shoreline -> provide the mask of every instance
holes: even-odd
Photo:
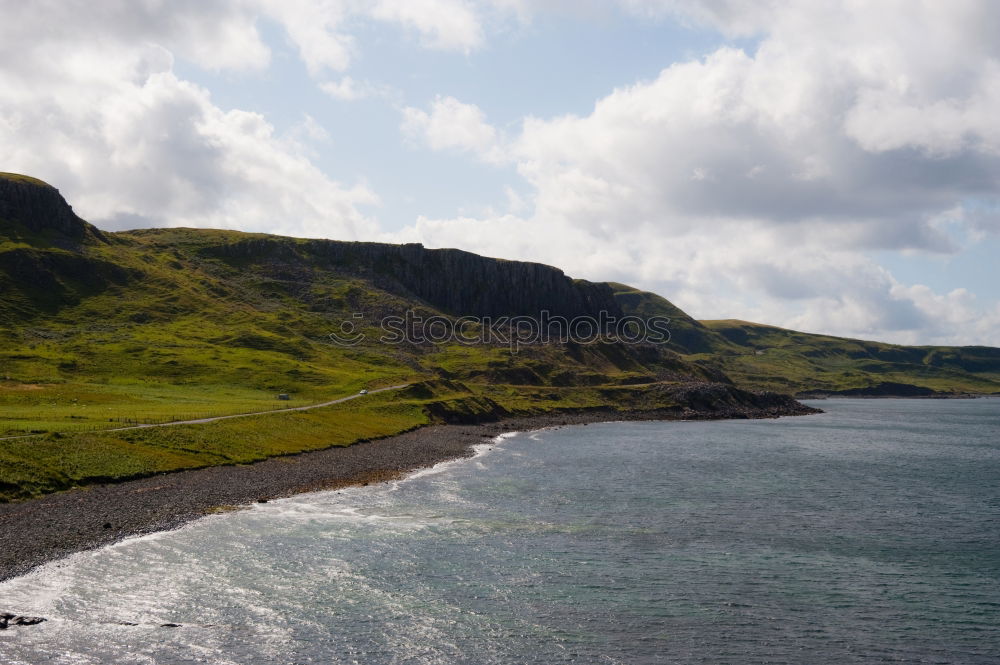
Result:
[[[831,399],[898,399],[931,400],[972,399],[981,399],[1000,398],[1000,393],[943,393],[928,395],[859,394],[855,395],[847,395],[836,393],[805,393],[793,395],[796,400],[808,400],[815,401]]]
[[[550,427],[621,421],[669,421],[773,418],[814,413],[815,409],[803,407],[704,412],[648,411],[640,412],[588,411],[505,418],[478,424],[436,424],[381,439],[268,459],[251,464],[205,467],[114,483],[78,488],[17,502],[0,504],[0,581],[23,575],[39,566],[79,552],[99,548],[130,537],[175,529],[201,517],[240,506],[311,492],[390,481],[438,463],[473,456],[473,447],[506,432],[539,430]]]

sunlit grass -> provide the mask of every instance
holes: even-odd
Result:
[[[223,464],[248,463],[271,457],[348,444],[403,432],[429,422],[420,400],[395,400],[384,393],[308,411],[252,416],[197,425],[181,425],[124,431],[50,435],[41,437],[0,441],[0,500],[9,500],[91,483],[142,477],[156,473]]]
[[[511,415],[535,415],[561,411],[599,408],[640,409],[672,407],[672,403],[639,386],[535,387],[431,381],[415,384],[401,390],[381,392],[334,405],[304,411],[256,415],[204,424],[79,433],[65,432],[27,438],[0,440],[0,500],[12,500],[99,482],[119,481],[164,472],[228,464],[248,463],[280,455],[294,454],[393,435],[434,422],[474,422]]]
[[[133,382],[127,385],[105,384],[26,384],[0,386],[0,437],[35,432],[78,432],[140,424],[148,424],[197,419],[233,414],[250,413],[309,405],[319,401],[311,397],[291,396],[290,400],[279,400],[276,393],[230,386],[202,385],[144,384]]]

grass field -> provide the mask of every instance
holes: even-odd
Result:
[[[276,393],[219,385],[178,385],[162,383],[146,383],[135,381],[116,384],[0,384],[0,437],[32,433],[92,431],[137,424],[146,424],[197,419],[237,413],[253,413],[316,403],[313,399],[298,398],[278,401]]]
[[[665,407],[671,403],[642,404],[643,387],[528,387],[508,385],[468,385],[447,380],[417,383],[405,389],[378,393],[334,405],[304,411],[255,415],[197,425],[177,425],[121,431],[62,433],[0,441],[0,501],[8,501],[95,483],[126,480],[160,473],[223,464],[249,463],[271,457],[345,445],[400,433],[440,420],[476,421],[501,414],[532,415],[563,409],[581,409],[633,403],[637,408]]]
[[[309,411],[251,416],[197,425],[181,425],[114,432],[64,434],[0,441],[0,500],[12,500],[83,485],[147,476],[156,473],[224,464],[247,463],[279,455],[302,452],[400,433],[426,423],[428,418],[419,399],[407,399],[383,393]]]

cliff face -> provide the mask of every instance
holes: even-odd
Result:
[[[98,293],[113,284],[125,284],[130,272],[113,262],[92,256],[86,250],[107,242],[106,237],[96,228],[79,218],[55,188],[37,179],[10,173],[0,173],[0,245],[4,239],[16,241],[0,251],[0,324],[28,319],[41,313],[52,314],[64,306],[77,303],[84,297]]]
[[[219,235],[192,230],[202,256],[217,258],[254,273],[288,281],[290,275],[304,289],[324,271],[350,279],[360,278],[391,294],[422,303],[447,314],[473,317],[538,316],[544,311],[570,319],[580,316],[599,317],[602,311],[613,317],[624,316],[610,285],[570,279],[559,269],[541,264],[489,258],[454,249],[428,249],[418,244],[398,245],[379,243],[308,240],[256,235]],[[0,273],[21,290],[47,291],[50,295],[75,290],[71,286],[94,290],[91,278],[108,273],[110,282],[124,283],[126,271],[95,270],[86,262],[106,264],[107,258],[84,249],[109,242],[109,237],[78,217],[55,188],[35,178],[0,172],[0,236],[26,240],[33,247],[12,249],[0,257]],[[47,300],[53,308],[77,299],[32,293],[27,301]],[[51,248],[68,250],[82,260],[51,252]]]
[[[37,179],[8,173],[0,173],[0,221],[11,222],[22,225],[32,232],[53,232],[80,243],[91,237],[102,238],[99,231],[78,217],[57,189]]]
[[[228,244],[206,248],[205,253],[221,258],[256,263],[303,263],[354,276],[366,277],[385,290],[405,297],[414,296],[435,308],[450,314],[482,317],[518,316],[537,316],[544,310],[555,316],[573,317],[587,315],[597,317],[602,310],[613,316],[622,316],[610,285],[570,279],[559,269],[541,264],[493,259],[454,249],[428,249],[419,244],[394,245],[390,244],[320,240],[296,241],[288,239],[255,237]]]

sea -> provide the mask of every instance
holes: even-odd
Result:
[[[509,433],[478,446],[474,457],[440,464],[392,483],[306,494],[202,518],[177,530],[140,537],[54,562],[0,585],[0,611],[46,617],[45,623],[0,631],[0,662],[5,664],[86,663],[546,664],[743,663],[1000,663],[1000,398],[960,400],[835,399],[811,402],[825,413],[771,420],[690,422],[618,422]]]

